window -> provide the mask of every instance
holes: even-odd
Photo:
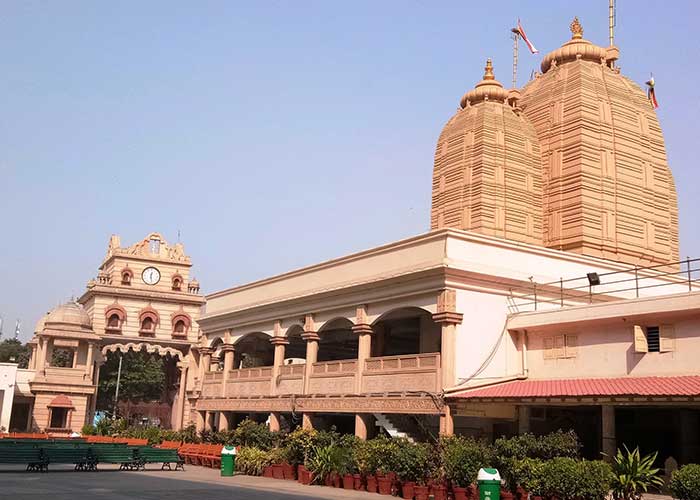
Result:
[[[69,408],[51,407],[50,427],[56,429],[63,429],[67,427],[67,420]]]
[[[107,329],[114,330],[119,330],[120,328],[120,319],[118,314],[114,313],[108,318],[107,325]]]
[[[123,269],[122,272],[121,276],[122,276],[121,284],[127,286],[131,285],[131,282],[133,275],[132,271],[129,269]]]
[[[75,352],[71,349],[54,347],[52,353],[51,359],[50,366],[54,367],[67,368],[73,368],[74,358]]]
[[[152,238],[149,243],[149,249],[151,254],[159,254],[160,252],[160,240],[155,238]]]
[[[174,277],[172,283],[172,290],[175,291],[179,291],[181,290],[182,282],[182,280],[178,277]]]
[[[660,330],[658,326],[650,326],[646,328],[646,332],[647,344],[648,352],[660,352]]]
[[[544,359],[558,359],[575,358],[577,355],[577,335],[565,334],[567,335],[560,335],[543,338],[543,353]]]
[[[184,321],[185,320],[177,320],[175,324],[173,329],[173,333],[176,335],[180,335],[182,336],[186,335],[186,325]]]
[[[152,318],[148,317],[144,318],[141,324],[141,331],[150,332],[152,332],[155,328],[155,323]]]

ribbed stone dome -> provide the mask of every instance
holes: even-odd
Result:
[[[517,107],[518,91],[506,91],[495,79],[490,59],[488,59],[483,80],[461,98],[460,108],[444,127],[439,137],[435,155],[432,196],[431,229],[452,227],[534,244],[542,244],[542,192],[541,159],[537,136],[533,126]]]
[[[544,184],[543,208],[544,246],[631,263],[646,265],[678,260],[678,220],[676,190],[667,161],[663,136],[656,114],[643,89],[620,73],[613,63],[620,52],[614,47],[603,49],[583,39],[583,29],[577,19],[571,24],[572,40],[546,56],[542,63],[543,72],[523,89],[521,103],[524,113],[534,125],[540,143]]]
[[[36,324],[34,331],[34,333],[41,333],[43,330],[45,326],[46,320],[48,316],[48,312],[47,314],[43,315]]]
[[[45,325],[54,324],[60,324],[77,325],[90,328],[92,323],[90,317],[82,305],[72,301],[61,305],[49,312],[45,319]]]

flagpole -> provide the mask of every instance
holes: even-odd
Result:
[[[518,50],[520,34],[518,28],[512,28],[511,31],[513,33],[512,37],[514,42],[513,49],[513,65],[512,84],[512,88],[517,88],[517,76],[518,54]]]
[[[614,28],[616,23],[615,0],[609,0],[609,46],[614,46]]]

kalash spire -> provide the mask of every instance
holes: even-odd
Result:
[[[540,73],[521,90],[505,90],[496,80],[489,62],[482,81],[462,98],[460,108],[445,126],[439,138],[435,158],[431,228],[452,227],[631,264],[648,265],[678,261],[678,215],[675,185],[667,163],[664,140],[658,120],[644,90],[633,81],[623,76],[615,65],[621,53],[617,47],[600,47],[585,39],[582,23],[575,17],[570,25],[571,39],[543,58]]]

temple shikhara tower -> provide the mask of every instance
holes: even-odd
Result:
[[[267,423],[272,430],[336,428],[364,439],[380,433],[423,440],[456,433],[487,440],[529,431],[539,435],[562,428],[575,430],[582,439],[584,456],[599,458],[626,442],[682,463],[700,460],[700,377],[696,363],[700,355],[700,259],[679,262],[677,197],[656,112],[642,89],[620,72],[618,47],[600,47],[585,39],[580,21],[570,23],[571,39],[542,58],[541,69],[522,89],[506,89],[497,79],[493,61],[487,59],[482,79],[462,96],[458,109],[440,132],[435,152],[429,232],[278,275],[201,295],[182,245],[170,245],[156,232],[134,245],[122,247],[118,237],[111,238],[106,258],[80,298],[51,312],[37,327],[29,370],[18,370],[18,403],[34,405],[16,412],[15,427],[60,432],[79,429],[93,414],[100,363],[112,352],[145,351],[166,358],[169,383],[161,402],[172,409],[165,427],[195,426],[198,431],[231,429],[245,417]]]
[[[615,47],[602,48],[583,38],[583,28],[576,18],[571,24],[572,40],[543,57],[540,73],[521,90],[506,90],[495,80],[490,61],[483,80],[462,98],[460,108],[443,129],[438,142],[435,158],[431,228],[452,227],[631,264],[648,265],[678,261],[678,221],[675,185],[667,163],[664,141],[658,119],[644,91],[634,82],[623,76],[615,64],[621,52]]]

